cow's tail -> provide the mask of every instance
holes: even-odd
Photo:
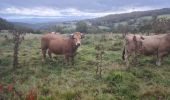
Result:
[[[122,55],[122,59],[125,60],[125,46],[123,49]]]
[[[122,60],[125,60],[125,45],[124,45],[122,53]],[[124,32],[126,33],[123,33],[123,37],[125,41],[126,35],[129,33]]]

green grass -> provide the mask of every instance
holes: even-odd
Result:
[[[13,45],[11,40],[6,40],[2,37],[0,37],[0,76],[0,84],[4,84],[4,86],[11,84],[21,93],[23,98],[26,98],[28,94],[30,89],[34,89],[38,100],[142,100],[155,100],[159,98],[162,100],[170,100],[170,70],[169,63],[170,65],[169,57],[166,57],[163,62],[163,65],[159,67],[154,65],[153,62],[152,57],[139,56],[138,61],[141,63],[136,66],[132,66],[128,71],[121,59],[122,49],[122,39],[120,35],[108,34],[105,35],[101,34],[96,35],[94,34],[90,34],[85,37],[82,41],[82,45],[78,50],[75,59],[75,66],[69,65],[63,65],[64,56],[57,56],[53,55],[54,60],[53,61],[48,58],[48,55],[46,62],[42,62],[42,57],[40,47],[40,35],[27,35],[22,43],[20,47],[19,58],[19,62],[20,66],[15,70],[12,69],[12,47]],[[98,78],[96,74],[96,53],[95,46],[98,44],[104,44],[105,51],[103,59],[102,74],[102,79]],[[3,90],[7,92],[2,92],[2,97],[6,99],[11,99],[18,100],[19,98],[17,94],[8,93],[5,89]],[[106,37],[104,38],[101,42],[101,37]]]
[[[160,18],[168,18],[169,19],[170,18],[170,14],[167,14],[158,16]]]

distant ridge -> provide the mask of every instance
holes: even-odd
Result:
[[[165,8],[161,9],[152,10],[144,11],[137,11],[129,13],[115,14],[108,15],[103,17],[96,18],[88,20],[86,21],[89,21],[95,25],[96,24],[105,26],[104,22],[105,23],[109,24],[114,23],[115,23],[123,21],[127,21],[128,20],[142,17],[149,16],[163,15],[170,14],[170,8]]]
[[[82,20],[80,21],[83,21],[91,23],[93,25],[98,26],[102,25],[100,26],[105,26],[112,27],[114,23],[119,23],[123,21],[127,21],[129,20],[138,18],[148,16],[165,15],[169,14],[170,16],[170,8],[165,8],[161,9],[152,10],[144,11],[137,11],[129,13],[115,14],[113,14],[102,17],[90,19]],[[33,24],[27,23],[13,22],[13,24],[22,26],[34,29],[47,29],[47,27],[52,27],[50,26],[58,25],[62,23],[68,23],[77,22],[81,20],[73,20],[75,21],[68,21],[58,22],[56,21],[50,22]]]

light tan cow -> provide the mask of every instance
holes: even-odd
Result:
[[[136,50],[136,52],[141,54],[148,55],[156,55],[157,57],[156,65],[160,66],[161,65],[161,61],[163,57],[169,54],[170,50],[170,34],[163,34],[148,36],[137,35],[129,34],[130,35],[126,35],[124,41],[124,48],[122,57],[125,61],[127,66],[129,66],[129,62],[128,60],[130,55]]]

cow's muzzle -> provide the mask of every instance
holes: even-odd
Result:
[[[82,43],[77,43],[76,47],[77,46],[80,46],[81,44]]]

